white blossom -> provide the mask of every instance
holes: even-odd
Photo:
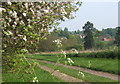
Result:
[[[28,27],[31,28],[33,27],[29,24]]]
[[[11,18],[9,18],[9,22],[13,21],[11,19]]]
[[[12,5],[12,4],[9,0],[7,1],[8,5]]]
[[[27,19],[28,22],[30,22],[30,19]]]
[[[20,25],[21,24],[25,24],[21,19]]]
[[[45,30],[42,28],[41,31],[42,32]]]
[[[55,70],[58,71],[59,73],[59,70]]]
[[[17,34],[19,35],[17,36],[21,36],[20,37],[24,35]]]
[[[25,3],[25,7],[28,8],[28,3]]]
[[[42,3],[45,4],[45,1],[43,0]]]
[[[9,25],[11,24],[7,23],[8,26],[11,26]]]
[[[16,21],[19,21],[19,18],[16,18]]]
[[[27,39],[25,35],[23,39],[25,41],[27,41]]]
[[[88,66],[90,69],[91,65],[91,61],[88,62]]]
[[[30,8],[30,9],[33,14],[35,14],[32,8]]]
[[[82,75],[83,79],[85,77],[84,73],[80,71],[77,73],[79,73],[78,76],[79,74]]]
[[[15,25],[18,25],[16,24],[18,23],[14,22]]]
[[[38,77],[34,77],[32,82],[39,82],[37,78]]]
[[[23,16],[26,16],[26,13],[23,13]]]
[[[7,27],[7,25],[2,25],[5,27]]]
[[[28,52],[28,50],[26,49],[21,49],[22,52]]]
[[[8,12],[11,14],[14,12],[10,11]]]
[[[39,11],[36,12],[40,15],[43,14]]]
[[[15,12],[14,10],[13,15],[16,19],[17,15],[16,10]]]
[[[60,42],[63,42],[59,39],[52,41],[57,44],[58,47],[62,47],[62,43]]]
[[[66,11],[62,8],[61,7],[61,12],[62,12]]]
[[[13,25],[11,26],[15,28],[17,26]]]
[[[63,15],[63,20],[67,20],[69,18],[67,18],[64,16]]]
[[[76,54],[80,53],[75,49],[71,49],[71,51],[76,53]]]
[[[61,52],[64,54],[66,54],[66,52],[64,51]]]
[[[0,12],[5,11],[7,11],[3,8],[0,8]]]
[[[70,64],[73,63],[74,63],[72,59],[71,58],[67,58],[69,64],[70,62]]]
[[[65,59],[66,57],[66,52],[62,50],[62,52],[64,56]]]
[[[48,13],[50,11],[46,9],[46,10],[43,11],[46,13]]]
[[[7,31],[9,35],[12,35],[13,33],[11,31]]]

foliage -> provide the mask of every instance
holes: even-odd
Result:
[[[61,51],[61,54],[56,56],[59,58],[57,59],[56,63],[60,63],[60,60],[62,59],[66,60],[64,62],[66,66],[67,63],[71,65],[74,63],[72,59],[66,56],[66,52],[62,49],[63,44],[62,46],[62,41],[59,39],[53,41],[56,45],[58,49],[58,51]]]
[[[85,36],[84,41],[84,47],[85,49],[89,49],[93,48],[94,44],[94,41],[92,31],[93,27],[93,23],[90,23],[89,21],[84,25],[86,26],[83,26]]]
[[[57,51],[56,47],[53,43],[52,41],[57,39],[61,39],[62,41],[63,46],[61,47],[65,50],[72,50],[70,49],[74,48],[78,50],[83,50],[83,39],[79,37],[81,36],[77,34],[74,34],[66,28],[64,30],[60,29],[62,30],[55,29],[51,32],[51,34],[47,36],[47,39],[42,41],[39,43],[39,47],[38,52],[41,51],[45,51],[43,52],[48,51]],[[67,38],[67,33],[69,36],[69,38]],[[62,31],[62,34],[61,32]],[[46,46],[48,47],[45,47]]]
[[[117,47],[114,45],[114,41],[110,41],[109,43],[109,41],[105,41],[97,40],[95,38],[95,49],[101,50],[104,49],[102,50],[109,49],[115,49]]]
[[[74,55],[70,54],[67,54],[68,57],[83,57],[96,58],[108,58],[117,59],[119,56],[120,52],[117,51],[119,50],[112,50],[114,51],[106,50],[105,51],[93,52],[89,53],[91,52],[85,53],[79,53]]]
[[[66,27],[65,29],[60,31],[58,35],[58,36],[62,37],[66,37],[68,40],[70,37],[70,33]]]
[[[115,37],[117,29],[116,31],[115,27],[114,29],[112,28],[108,28],[106,29],[102,29],[102,34],[106,35],[110,35],[111,37]]]
[[[51,31],[51,34],[47,36],[47,39],[42,41],[41,42],[39,46],[39,50],[37,51],[45,51],[43,52],[48,51],[56,51],[56,49],[55,45],[53,45],[52,41],[56,39],[62,39],[63,49],[66,50],[72,50],[70,49],[74,48],[78,50],[84,50],[84,38],[83,29],[81,32],[80,30],[74,31],[70,31],[66,28],[62,29],[53,29],[55,30]],[[102,32],[104,32],[108,29],[103,29],[102,31],[100,30],[95,29],[97,28],[92,28],[91,30],[93,35],[94,41],[94,45],[93,49],[101,50],[102,49],[112,49],[117,46],[114,44],[114,38],[115,37],[111,36],[109,34],[105,33]],[[104,41],[104,37],[105,38],[111,39],[113,40],[110,41]],[[110,31],[115,33],[115,31],[113,31],[117,29],[112,29],[111,27]],[[69,36],[69,38],[66,37]],[[108,35],[109,35],[109,38],[108,37]],[[46,46],[48,47],[43,47]]]
[[[78,50],[83,50],[83,42],[79,35],[77,35],[71,34],[69,39],[63,40],[63,45],[65,50],[72,50],[70,49],[74,48]]]
[[[72,12],[76,12],[81,4],[82,3],[76,2],[77,3],[69,2],[47,2],[43,1],[39,2],[13,2],[7,1],[9,2],[2,2],[2,7],[1,9],[0,7],[0,13],[2,12],[2,37],[3,35],[2,42],[2,46],[3,54],[2,52],[3,58],[3,73],[9,72],[16,73],[21,73],[22,75],[27,73],[29,73],[29,71],[31,71],[33,75],[33,78],[30,79],[35,81],[32,82],[37,82],[39,81],[35,73],[34,66],[35,63],[30,63],[24,54],[27,53],[32,52],[36,52],[38,49],[38,44],[44,39],[46,39],[46,37],[49,33],[49,30],[52,28],[57,26],[59,22],[60,21],[64,21],[67,19],[73,19],[74,17],[73,15],[72,17]],[[20,77],[23,78],[22,76]],[[2,11],[1,10],[2,9]]]
[[[52,28],[59,20],[63,21],[67,19],[67,18],[69,19],[73,18],[72,13],[70,12],[74,12],[78,10],[78,5],[80,5],[80,3],[64,2],[46,2],[42,1],[44,2],[25,2],[19,3],[21,2],[6,3],[6,2],[1,4],[5,10],[5,11],[2,12],[3,18],[3,31],[2,29],[3,35],[3,46],[4,54],[9,54],[10,52],[15,53],[20,53],[18,52],[22,49],[26,49],[30,51],[35,50],[37,46],[37,42],[38,43],[49,33],[48,30]]]
[[[119,48],[120,46],[120,27],[117,27],[117,30],[115,40],[115,42]]]
[[[107,50],[94,52],[87,52],[83,53],[85,52],[76,54],[74,53],[75,54],[71,53],[66,53],[66,56],[69,57],[82,57],[95,58],[102,58],[115,59],[120,59],[119,57],[120,53],[117,49],[113,50]],[[42,56],[50,56],[53,57],[51,56],[61,55],[61,53],[56,53],[58,54],[42,54]],[[52,59],[52,58],[51,57],[51,59]]]
[[[53,34],[51,34],[46,37],[47,39],[46,40],[42,40],[39,44],[38,52],[47,52],[50,51],[48,52],[52,51],[56,51],[57,49],[56,45],[54,45],[53,40],[58,39],[58,37]]]
[[[73,19],[72,12],[76,12],[81,4],[82,3],[76,2],[78,3],[66,2],[47,2],[43,1],[41,2],[3,2],[2,5],[2,9],[4,9],[2,12],[2,19],[3,17],[2,26],[2,37],[3,35],[2,44],[2,49],[4,50],[3,55],[3,60],[5,65],[7,62],[7,66],[10,62],[11,65],[13,63],[12,60],[8,60],[14,58],[14,61],[18,56],[15,54],[21,54],[25,53],[26,51],[31,52],[37,51],[35,50],[38,49],[38,45],[41,40],[45,39],[45,38],[49,33],[49,29],[56,26],[59,20],[60,21],[64,21],[67,19]],[[23,51],[24,49],[24,52]]]

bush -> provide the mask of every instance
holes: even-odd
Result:
[[[109,51],[105,50],[107,51],[95,52],[81,53],[75,54],[77,53],[68,53],[66,54],[68,58],[69,57],[84,57],[97,58],[107,58],[118,59],[116,58],[120,59],[119,55],[120,57],[120,52],[118,50],[110,51]],[[42,54],[42,56],[50,56],[63,55],[59,53],[60,54]]]
[[[86,53],[72,54],[67,54],[68,57],[86,57],[99,58],[112,58],[113,59],[118,58],[118,57],[120,54],[120,52],[116,51],[103,51],[101,52],[96,52]]]

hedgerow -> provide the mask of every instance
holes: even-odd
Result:
[[[76,54],[72,53],[67,53],[66,55],[69,57],[84,57],[97,58],[107,58],[118,59],[116,58],[120,59],[119,55],[120,57],[120,52],[118,50],[110,51],[105,50],[107,51],[95,52],[81,53]],[[60,53],[58,54],[42,54],[42,56],[53,56],[60,55]]]

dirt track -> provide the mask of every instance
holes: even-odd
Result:
[[[105,50],[84,50],[82,51],[77,51],[80,53],[86,53],[97,52],[101,52]],[[51,52],[43,52],[33,53],[36,54],[57,54],[62,53],[60,51],[56,52],[55,51]],[[64,51],[67,53],[71,53],[71,51]]]
[[[109,78],[115,80],[120,81],[120,80],[117,79],[120,78],[120,76],[113,74],[112,74],[105,72],[97,71],[84,68],[80,67],[73,66],[67,65],[62,64],[58,63],[57,64],[53,62],[41,60],[37,60],[44,63],[54,64],[65,67],[78,70],[92,74],[104,77]]]
[[[60,72],[51,68],[45,66],[41,66],[41,64],[39,67],[44,70],[49,72],[53,74],[52,75],[56,76],[57,78],[61,78],[60,79],[65,81],[66,82],[84,82],[84,81],[74,77],[68,75]]]

